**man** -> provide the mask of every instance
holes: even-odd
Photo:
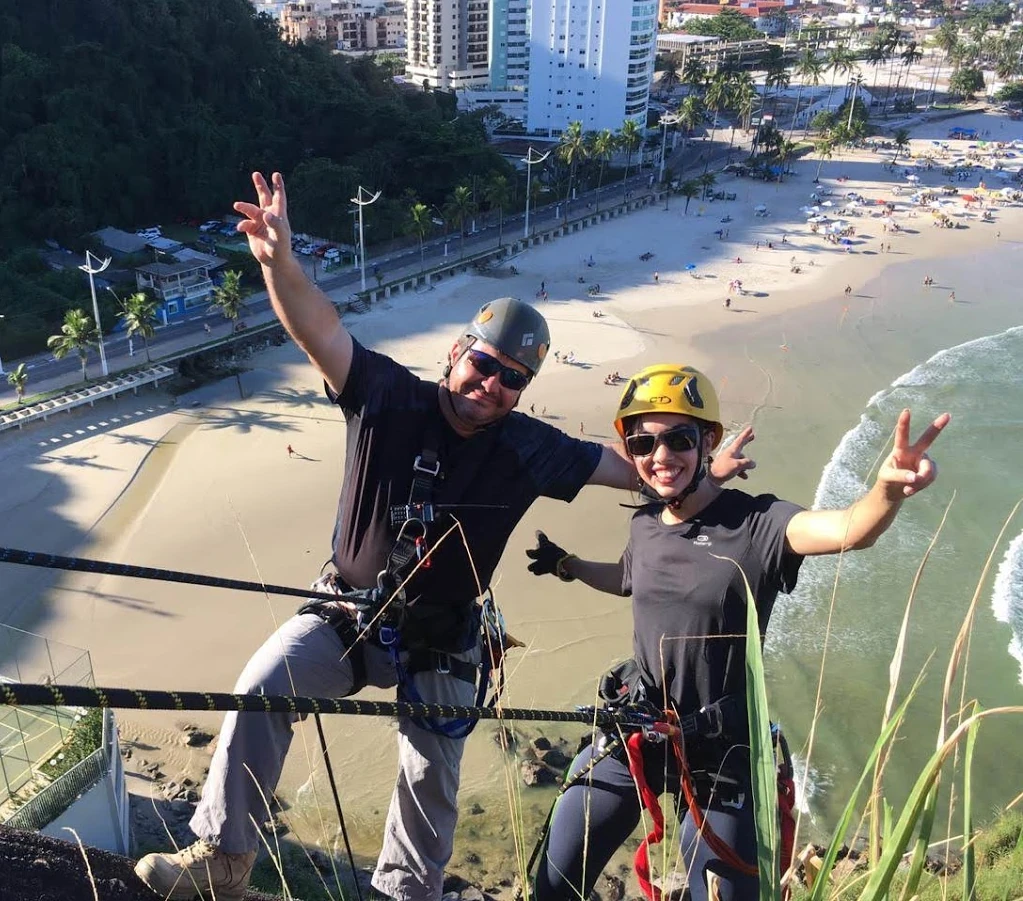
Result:
[[[387,357],[367,350],[348,334],[329,299],[307,280],[293,254],[283,178],[275,172],[272,190],[258,172],[253,177],[259,204],[235,203],[235,209],[246,218],[239,225],[260,265],[276,315],[324,378],[328,398],[339,406],[347,422],[345,471],[333,544],[334,573],[316,584],[320,592],[387,585],[387,604],[401,611],[398,642],[391,631],[361,628],[338,604],[310,604],[285,623],[251,658],[234,689],[238,692],[342,697],[371,685],[397,688],[404,698],[453,705],[477,704],[476,676],[483,658],[478,599],[484,593],[512,530],[538,495],[570,501],[586,483],[622,488],[637,487],[633,466],[611,448],[569,437],[546,423],[514,411],[526,386],[538,372],[551,342],[545,319],[529,305],[507,297],[485,305],[452,345],[440,385],[423,381]],[[201,800],[190,824],[200,841],[176,854],[148,854],[135,870],[154,891],[170,900],[215,895],[218,901],[242,897],[260,844],[256,828],[279,779],[297,716],[247,713],[226,716]],[[441,897],[444,866],[450,858],[457,813],[457,788],[465,732],[449,721],[415,722],[399,720],[399,770],[373,884],[383,894],[404,901],[436,901]],[[754,464],[741,456],[747,433],[718,464],[718,477],[741,474]],[[426,528],[416,511],[424,501],[436,505],[439,521]],[[410,567],[421,550],[429,554],[430,567]],[[462,528],[443,541],[438,539],[453,523],[449,509]],[[416,529],[414,542],[406,541],[409,526]]]

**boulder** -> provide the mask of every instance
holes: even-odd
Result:
[[[524,783],[528,786],[535,786],[552,785],[556,784],[555,774],[541,761],[533,760],[524,760],[521,765],[521,772]]]

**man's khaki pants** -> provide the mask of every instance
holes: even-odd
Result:
[[[452,739],[421,729],[404,718],[398,720],[399,770],[386,821],[382,848],[372,882],[375,888],[398,901],[437,901],[441,898],[444,868],[452,853],[453,835],[457,819],[457,796],[464,739]],[[298,716],[290,714],[229,713],[225,718],[201,799],[190,824],[194,834],[228,853],[245,853],[260,846],[257,825],[268,819],[267,804],[279,780]],[[250,659],[234,688],[235,692],[302,696],[343,697],[353,693],[353,670],[344,645],[334,629],[314,614],[301,614],[286,621]],[[421,696],[427,702],[467,706],[475,703],[475,687],[450,675],[429,671],[412,677]],[[396,685],[395,668],[387,650],[365,641],[363,649],[368,685],[387,688]],[[478,647],[454,657],[477,665],[481,659]]]

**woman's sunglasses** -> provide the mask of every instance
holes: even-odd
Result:
[[[521,391],[529,384],[530,376],[503,364],[497,359],[482,351],[470,348],[466,353],[471,366],[486,379],[498,374],[500,384],[508,390]]]
[[[655,450],[658,444],[663,443],[672,453],[682,453],[690,451],[698,447],[700,443],[700,433],[697,427],[687,424],[683,424],[656,434],[642,432],[634,433],[626,437],[625,442],[627,453],[633,457],[645,457],[651,455]]]

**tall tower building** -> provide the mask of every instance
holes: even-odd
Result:
[[[491,9],[489,55],[489,87],[495,91],[510,90],[525,90],[528,84],[529,62],[529,36],[530,0],[492,0]]]
[[[489,40],[490,0],[407,0],[407,75],[414,83],[452,90],[485,86],[489,78]]]
[[[655,60],[658,0],[528,0],[530,8],[528,91],[526,123],[528,131],[559,135],[572,121],[581,121],[584,130],[619,129],[626,117],[644,125]]]

